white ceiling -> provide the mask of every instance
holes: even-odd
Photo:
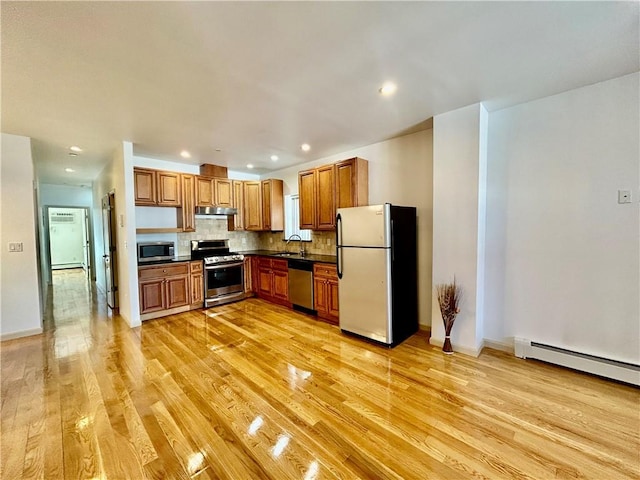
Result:
[[[1,2],[2,132],[32,137],[38,174],[43,183],[87,184],[95,177],[121,140],[132,141],[137,154],[186,162],[177,155],[185,148],[193,154],[190,164],[212,163],[246,171],[246,163],[256,164],[256,172],[264,172],[345,151],[398,135],[441,113],[480,101],[492,110],[639,71],[639,2],[125,2]],[[388,79],[399,84],[395,97],[380,97],[377,89]],[[68,146],[80,145],[85,151],[77,157],[68,157]],[[307,154],[299,149],[304,141],[313,147]],[[281,157],[277,163],[268,159],[273,153]],[[77,169],[72,175],[64,172],[65,166]]]

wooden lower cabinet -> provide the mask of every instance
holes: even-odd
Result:
[[[338,279],[336,265],[317,263],[314,266],[314,309],[316,310],[318,317],[337,325],[339,321]]]
[[[192,308],[202,308],[204,292],[203,285],[203,276],[202,261],[188,262],[173,263],[145,266],[140,266],[138,270],[139,276],[139,289],[140,313],[144,320],[161,316],[167,314],[176,313],[174,309],[188,310]]]
[[[152,279],[152,280],[139,281],[140,305],[140,313],[143,314],[166,309],[166,288],[164,279]]]
[[[197,308],[202,308],[204,304],[204,286],[203,265],[202,261],[194,261],[190,263],[190,278],[191,282],[190,287],[191,296],[190,303]]]
[[[272,302],[288,306],[290,307],[288,289],[288,265],[286,260],[274,259],[267,257],[258,257],[257,264],[257,274],[256,279],[257,283],[256,290],[259,297]]]

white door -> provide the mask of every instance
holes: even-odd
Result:
[[[50,252],[51,265],[52,269],[71,268],[82,267],[84,262],[84,209],[80,208],[72,208],[50,207],[48,209]]]
[[[378,248],[356,248],[342,247],[339,252],[342,277],[339,281],[339,316],[340,328],[345,331],[355,333],[385,343],[392,343],[390,321],[391,317],[390,290],[391,285],[390,270],[391,254],[390,249]]]
[[[389,223],[388,219],[390,214],[389,204],[338,209],[337,227],[338,235],[338,245],[349,246],[386,247],[390,246],[390,238]]]

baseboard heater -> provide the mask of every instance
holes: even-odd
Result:
[[[548,345],[517,338],[515,342],[515,355],[521,358],[529,358],[536,359],[581,371],[616,380],[630,384],[640,386],[640,365],[618,361]]]

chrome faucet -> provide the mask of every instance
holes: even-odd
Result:
[[[285,247],[285,251],[288,252],[288,248],[289,244],[294,237],[298,237],[297,238],[300,243],[300,248],[299,252],[300,256],[304,256],[305,252],[301,237],[297,234],[293,234],[287,239]]]

